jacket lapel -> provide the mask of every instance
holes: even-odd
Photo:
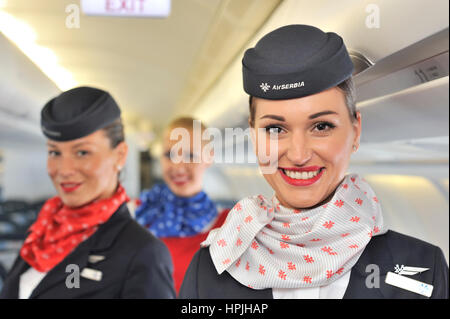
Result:
[[[352,269],[349,284],[343,299],[380,299],[393,298],[397,292],[395,288],[385,283],[387,272],[393,271],[394,259],[389,248],[386,234],[372,238],[358,261]]]
[[[1,298],[12,299],[17,299],[19,296],[19,289],[20,277],[22,273],[26,271],[30,267],[19,255],[11,269],[11,271],[8,275],[1,292]]]
[[[82,243],[71,253],[61,262],[48,272],[44,278],[33,291],[29,298],[31,299],[36,298],[44,292],[53,287],[64,282],[69,274],[70,273],[66,273],[66,267],[71,264],[77,265],[81,271],[87,264],[88,257],[94,234],[90,238]]]
[[[65,284],[66,279],[70,272],[66,272],[66,267],[71,264],[78,265],[80,272],[87,266],[90,254],[107,250],[113,244],[114,240],[121,230],[132,219],[125,204],[123,204],[111,217],[105,224],[101,225],[97,231],[93,235],[83,242],[70,254],[60,263],[51,270],[47,274],[34,290],[30,297],[30,298],[37,298],[46,291],[57,285]]]

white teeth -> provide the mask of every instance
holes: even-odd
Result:
[[[303,180],[310,179],[316,176],[320,171],[320,169],[316,171],[305,172],[293,171],[287,170],[283,170],[286,175],[291,178],[296,179],[301,179]]]

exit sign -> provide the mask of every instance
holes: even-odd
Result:
[[[171,0],[81,0],[81,4],[83,12],[88,15],[101,16],[147,17],[165,17],[169,16],[171,7]]]

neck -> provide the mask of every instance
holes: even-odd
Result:
[[[112,183],[112,185],[116,185],[102,193],[92,201],[89,203],[93,203],[92,202],[106,199],[110,198],[116,193],[119,186],[119,182],[117,180],[116,183]]]

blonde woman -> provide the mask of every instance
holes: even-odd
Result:
[[[178,293],[187,268],[200,243],[205,240],[210,230],[221,226],[226,217],[228,210],[218,211],[215,204],[203,189],[203,179],[205,171],[212,165],[212,156],[204,157],[207,150],[206,141],[198,141],[200,147],[196,147],[194,138],[201,135],[208,128],[192,117],[181,117],[172,121],[166,129],[163,142],[163,154],[160,160],[164,183],[155,185],[152,189],[143,191],[140,197],[141,204],[136,211],[136,220],[147,228],[167,245],[173,259],[175,288]]]

